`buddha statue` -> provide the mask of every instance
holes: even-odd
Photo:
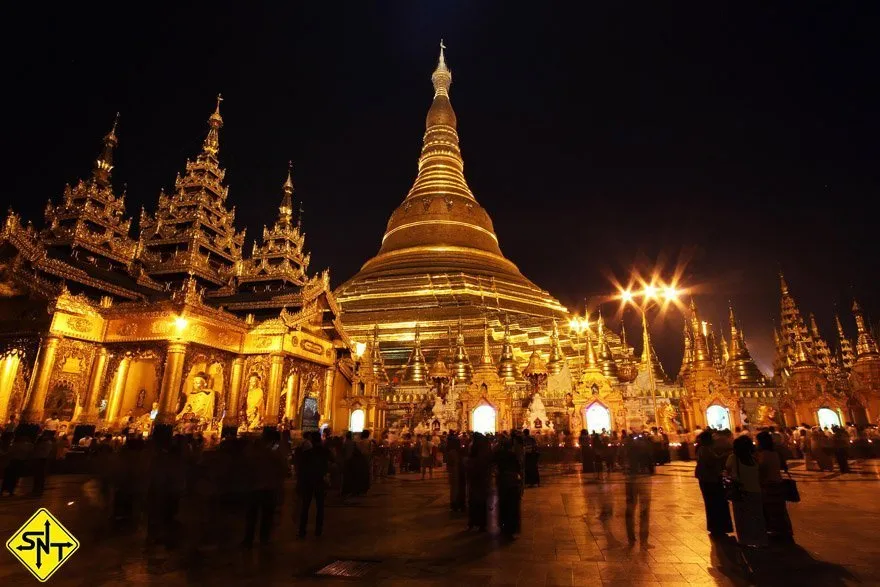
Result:
[[[261,377],[257,374],[252,374],[248,380],[248,389],[246,399],[246,418],[248,430],[253,430],[257,428],[262,424],[262,420],[264,408],[263,397],[264,399],[264,393],[261,387]]]
[[[187,400],[184,406],[183,415],[189,418],[194,417],[207,422],[213,418],[214,398],[213,390],[208,387],[208,375],[202,371],[193,375],[191,382],[191,390],[187,397]]]

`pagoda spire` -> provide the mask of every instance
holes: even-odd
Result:
[[[650,371],[653,375],[655,383],[662,383],[668,380],[668,379],[658,358],[651,342],[646,316],[643,312],[642,316],[643,334],[643,348],[641,362],[641,369]]]
[[[420,328],[420,324],[416,323],[415,328],[414,341],[414,345],[407,363],[405,374],[406,381],[414,383],[424,383],[426,379],[427,367],[426,361],[421,347]]]
[[[602,369],[603,375],[609,378],[616,379],[618,375],[618,367],[615,361],[606,337],[605,328],[605,323],[600,309],[598,313],[597,325],[598,341],[598,353],[599,363]]]
[[[481,354],[479,360],[479,366],[485,368],[487,367],[494,370],[494,363],[489,342],[489,328],[487,319],[484,316],[483,331],[483,345]]]
[[[100,156],[96,159],[93,171],[93,179],[100,187],[107,187],[110,183],[110,178],[113,167],[113,157],[115,148],[118,144],[118,140],[116,134],[119,118],[119,114],[117,111],[111,130],[103,137],[103,148]]]
[[[731,303],[729,306],[729,322],[730,336],[731,340],[728,353],[730,358],[737,358],[740,350],[739,348],[740,344],[740,335],[738,329],[733,307]]]
[[[287,177],[283,185],[283,194],[281,203],[279,207],[279,225],[286,227],[290,226],[293,212],[293,207],[292,200],[294,189],[292,178],[292,160],[289,163]]]
[[[835,314],[835,321],[839,339],[838,346],[840,357],[840,367],[847,371],[849,371],[855,359],[855,355],[853,349],[851,341],[847,337],[839,317],[839,315]]]
[[[782,295],[789,295],[789,292],[788,285],[785,279],[784,274],[780,271],[779,275],[781,291]]]
[[[472,368],[465,344],[465,338],[463,332],[462,320],[459,317],[458,330],[455,342],[455,352],[451,367],[454,376],[457,382],[462,383],[466,383],[470,382],[472,375]]]
[[[598,357],[593,342],[591,329],[588,326],[585,330],[586,337],[585,362],[585,371],[591,373],[601,373],[602,369],[599,365]]]
[[[549,359],[547,363],[548,373],[555,375],[562,371],[562,369],[565,364],[565,357],[560,347],[557,321],[554,318],[552,325],[550,349]]]
[[[504,380],[506,385],[511,385],[519,379],[519,375],[513,350],[512,344],[510,340],[510,329],[509,322],[506,318],[501,354],[499,360],[498,371],[498,375]]]
[[[687,320],[685,320],[683,328],[683,355],[682,362],[679,374],[680,377],[686,374],[692,365],[693,361],[692,338]]]
[[[223,99],[219,93],[217,96],[215,110],[209,118],[209,130],[203,144],[203,154],[216,158],[219,152],[219,131],[223,124],[223,120],[220,111],[220,104]]]
[[[697,308],[694,299],[691,298],[690,306],[691,312],[691,326],[693,337],[693,345],[692,349],[693,355],[693,361],[696,366],[704,366],[713,364],[711,358],[707,345],[706,337],[698,315]]]
[[[813,343],[813,354],[815,359],[821,368],[830,374],[832,359],[832,355],[829,347],[826,341],[821,337],[814,313],[809,313],[810,331]]]
[[[380,382],[384,382],[388,380],[387,374],[385,368],[384,360],[381,354],[381,350],[379,340],[379,325],[375,323],[370,347],[371,367],[373,376]]]
[[[854,301],[852,309],[857,328],[856,357],[857,361],[866,357],[877,357],[880,353],[876,342],[866,324],[862,310],[857,301]]]

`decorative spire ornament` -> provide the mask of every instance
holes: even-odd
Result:
[[[857,301],[853,302],[852,310],[855,320],[857,328],[856,357],[857,362],[865,358],[876,358],[880,353],[876,342],[866,324],[862,310]]]
[[[555,375],[561,372],[565,364],[565,357],[560,347],[557,322],[554,318],[552,325],[550,348],[550,356],[546,366],[550,375]]]
[[[118,143],[116,132],[120,114],[117,111],[111,130],[103,137],[103,148],[100,156],[95,162],[93,173],[94,180],[100,187],[108,187],[110,183],[110,178],[113,167],[113,157],[114,151]]]
[[[215,110],[209,118],[209,130],[207,135],[203,144],[203,152],[212,157],[216,158],[219,151],[219,130],[223,125],[223,120],[220,114],[220,104],[223,100],[222,96],[218,93]]]

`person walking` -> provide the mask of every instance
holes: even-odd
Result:
[[[735,527],[738,541],[741,545],[754,548],[764,547],[768,545],[763,509],[759,472],[755,454],[755,447],[750,437],[744,435],[737,438],[733,444],[733,453],[728,457],[725,468],[729,477],[736,488],[732,501],[733,505]]]
[[[521,518],[521,504],[522,488],[521,465],[513,450],[512,440],[503,440],[500,445],[499,449],[495,456],[495,464],[497,469],[498,513],[498,525],[502,533],[509,537],[520,532]]]
[[[627,533],[630,549],[636,545],[635,522],[635,512],[637,504],[639,511],[639,541],[642,551],[650,548],[648,542],[652,484],[651,474],[654,470],[654,453],[652,441],[644,434],[629,436],[625,448],[625,476],[626,506],[625,517]]]
[[[833,430],[832,440],[833,450],[838,467],[841,474],[849,473],[848,454],[850,446],[850,435],[843,427],[835,426]]]
[[[316,432],[310,432],[310,447],[302,451],[298,468],[299,474],[297,478],[297,492],[301,501],[298,538],[306,538],[309,513],[313,499],[315,503],[315,536],[319,537],[322,535],[324,519],[324,505],[326,490],[326,484],[325,477],[327,473],[329,464],[327,451],[321,442],[320,434]]]
[[[711,430],[704,430],[697,438],[697,463],[695,471],[704,503],[706,518],[707,530],[711,536],[724,536],[733,532],[733,527],[728,503],[723,486],[723,473],[727,455],[713,441],[713,434]]]
[[[34,450],[34,445],[29,434],[19,433],[15,438],[10,448],[8,455],[8,462],[3,473],[3,477],[2,486],[0,486],[0,496],[7,492],[9,496],[14,495],[18,483],[25,470],[27,461],[30,459]]]
[[[787,511],[783,481],[780,470],[785,470],[772,436],[768,431],[762,431],[756,436],[758,447],[757,458],[764,516],[767,532],[771,535],[789,542],[793,540],[793,533],[792,524]]]
[[[540,484],[540,476],[538,468],[539,453],[536,439],[530,433],[528,428],[523,431],[524,472],[524,481],[526,486],[533,487]]]
[[[467,461],[468,501],[468,530],[477,527],[481,532],[487,529],[487,517],[489,484],[491,460],[492,456],[490,450],[488,441],[485,436],[480,433],[474,433],[472,441],[470,454]]]
[[[434,459],[434,445],[427,434],[419,437],[418,446],[420,461],[421,477],[424,481],[427,472],[430,479],[433,477]]]
[[[465,511],[465,499],[466,487],[465,472],[460,442],[457,434],[451,433],[447,440],[446,453],[445,458],[448,474],[448,479],[450,495],[450,508],[453,512],[460,511]]]
[[[55,441],[50,433],[44,432],[36,444],[32,453],[32,468],[33,478],[32,495],[39,496],[43,494],[51,460],[55,454]]]

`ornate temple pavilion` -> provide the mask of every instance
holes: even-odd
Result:
[[[286,418],[296,428],[314,428],[331,416],[334,395],[344,395],[352,377],[349,341],[342,330],[328,272],[310,275],[301,226],[293,214],[293,185],[290,171],[283,185],[277,220],[254,244],[250,257],[243,254],[244,232],[236,229],[219,158],[219,133],[223,124],[219,98],[200,152],[176,178],[173,194],[160,193],[154,214],[141,212],[138,238],[131,237],[124,194],[118,194],[110,181],[117,142],[116,125],[105,137],[91,177],[65,189],[61,202],[46,204],[44,229],[38,230],[10,210],[0,232],[0,264],[3,286],[0,308],[0,420],[19,415],[25,423],[39,424],[52,415],[71,425],[141,428],[185,426],[188,430],[274,426]]]

